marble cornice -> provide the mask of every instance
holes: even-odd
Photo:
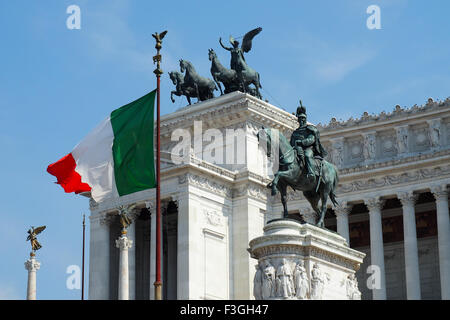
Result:
[[[443,113],[449,113],[450,102],[450,98],[448,98],[444,101],[437,102],[430,100],[423,106],[419,106],[415,105],[410,108],[403,108],[398,106],[390,113],[382,112],[377,115],[370,115],[366,112],[358,119],[351,118],[345,121],[338,121],[334,118],[326,125],[319,123],[317,126],[324,138],[333,137],[331,136],[337,135],[341,136],[353,131],[374,130],[388,126],[398,126],[410,124],[419,120],[421,122],[427,119],[429,120],[438,116],[441,117]]]
[[[173,113],[166,115],[161,118],[161,132],[162,136],[166,136],[172,132],[175,128],[186,128],[191,127],[194,121],[213,121],[218,127],[228,125],[235,122],[249,121],[253,120],[271,127],[278,128],[282,130],[293,130],[297,125],[297,119],[291,114],[272,105],[247,94],[239,92],[235,92],[187,107],[181,109]]]

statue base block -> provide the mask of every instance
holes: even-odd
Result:
[[[285,219],[271,220],[264,228],[264,235],[250,241],[248,250],[252,258],[258,260],[254,281],[254,293],[255,299],[270,300],[290,299],[297,300],[360,300],[361,296],[355,276],[356,272],[363,261],[365,254],[350,248],[343,237],[334,232],[308,224],[301,224],[296,221]]]

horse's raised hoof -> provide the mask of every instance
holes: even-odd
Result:
[[[274,196],[277,194],[277,189],[272,187],[271,195]]]

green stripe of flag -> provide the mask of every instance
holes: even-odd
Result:
[[[115,179],[117,190],[120,196],[156,187],[153,140],[154,134],[154,105],[156,89],[146,95],[112,112],[110,118],[114,136],[114,140],[112,149],[113,155]]]

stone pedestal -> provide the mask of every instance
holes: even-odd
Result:
[[[40,267],[40,262],[36,261],[35,258],[34,254],[30,254],[30,258],[25,262],[25,268],[28,272],[27,293],[27,300],[36,300],[36,272]]]
[[[252,258],[258,259],[257,269],[254,279],[254,293],[255,299],[269,300],[278,299],[313,300],[352,300],[361,298],[355,274],[363,260],[365,254],[349,248],[346,239],[334,232],[319,228],[309,224],[301,224],[295,220],[285,219],[277,219],[269,222],[264,228],[264,235],[250,241],[248,250]]]
[[[122,233],[121,237],[116,240],[116,247],[120,249],[119,276],[119,287],[118,300],[129,300],[129,277],[128,254],[128,249],[131,248],[133,241],[128,239],[126,236],[126,233]]]

